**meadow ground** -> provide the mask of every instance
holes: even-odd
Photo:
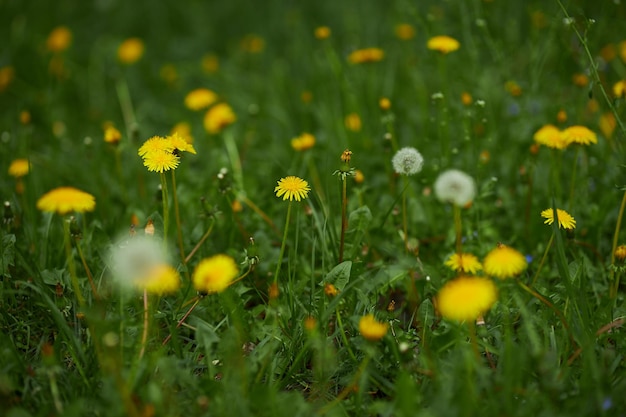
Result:
[[[468,1],[164,2],[101,0],[92,2],[0,0],[0,197],[4,203],[0,239],[0,408],[6,417],[47,416],[601,416],[626,416],[626,354],[624,287],[620,282],[626,268],[626,237],[621,229],[626,199],[624,160],[626,76],[626,6],[619,1]]]

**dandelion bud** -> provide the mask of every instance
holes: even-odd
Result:
[[[347,163],[349,163],[351,159],[352,151],[349,150],[349,149],[345,149],[347,150],[344,150],[340,158],[342,162]]]
[[[621,245],[616,248],[614,253],[615,259],[623,263],[626,258],[626,245]]]

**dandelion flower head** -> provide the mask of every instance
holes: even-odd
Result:
[[[206,131],[211,134],[219,133],[223,129],[236,121],[236,116],[231,107],[225,103],[218,103],[208,110],[204,117],[203,123]]]
[[[371,48],[366,48],[353,51],[348,57],[348,61],[353,64],[369,63],[373,62],[377,62],[383,60],[384,56],[384,52],[382,49],[373,47]]]
[[[626,245],[622,245],[624,244],[617,246],[614,252],[614,256],[618,261],[623,262],[626,258]]]
[[[132,64],[136,62],[143,56],[144,50],[144,44],[142,40],[138,38],[129,38],[122,42],[118,48],[117,55],[120,62],[124,64]]]
[[[612,89],[613,93],[616,98],[622,98],[626,97],[626,81],[622,80],[614,84]]]
[[[12,161],[9,167],[8,172],[9,175],[16,178],[20,178],[28,174],[30,170],[30,164],[28,160],[23,158],[19,158]]]
[[[173,152],[174,148],[171,142],[164,137],[158,136],[153,136],[144,142],[138,151],[139,156],[144,157],[152,153],[157,152]]]
[[[423,157],[419,151],[412,147],[404,147],[396,152],[392,159],[392,164],[396,173],[403,175],[413,175],[419,173],[422,169],[424,161]]]
[[[193,154],[197,153],[195,149],[192,144],[187,141],[184,137],[177,132],[174,132],[173,134],[166,137],[167,140],[169,140],[171,145],[174,150],[174,153],[187,152]]]
[[[598,123],[599,127],[603,134],[607,139],[612,137],[617,124],[616,119],[612,112],[607,112],[600,116]]]
[[[13,79],[15,74],[15,69],[11,66],[2,66],[4,67],[0,67],[0,92],[3,92],[11,83]]]
[[[482,269],[482,265],[476,256],[472,254],[468,253],[454,253],[446,260],[444,264],[450,268],[455,271],[471,274],[475,274]]]
[[[71,212],[75,212],[79,213],[93,211],[95,208],[95,197],[90,194],[72,187],[60,187],[50,191],[42,196],[37,202],[37,208],[42,211],[51,212],[55,212],[59,214],[64,215]]]
[[[557,209],[557,217],[558,223],[560,228],[567,229],[575,229],[576,225],[576,220],[566,211],[561,209]],[[552,225],[554,221],[554,213],[552,208],[545,209],[541,213],[541,217],[545,218],[544,224]]]
[[[289,199],[289,201],[295,200],[300,201],[307,198],[310,190],[308,182],[296,176],[289,176],[279,180],[274,190],[278,198],[282,197],[283,201]]]
[[[191,127],[189,123],[185,121],[181,121],[174,125],[170,132],[171,137],[175,134],[179,135],[189,144],[193,144],[194,140]]]
[[[185,106],[191,110],[195,111],[204,109],[215,103],[219,99],[216,93],[206,88],[199,88],[191,91],[187,94],[184,100]]]
[[[454,51],[458,50],[461,44],[455,39],[451,37],[447,36],[436,36],[429,39],[427,43],[427,48],[431,50],[439,51],[443,54],[447,54]]]
[[[170,152],[166,151],[154,151],[145,155],[143,159],[143,164],[147,167],[149,171],[161,173],[177,168],[180,162],[180,158],[174,154]]]
[[[499,243],[496,248],[489,252],[483,260],[483,266],[484,270],[488,275],[503,279],[512,277],[518,275],[527,268],[527,261],[523,254],[511,247]]]
[[[315,28],[314,35],[317,39],[321,39],[320,40],[329,38],[331,34],[331,29],[327,26],[322,26]]]
[[[472,321],[477,319],[481,315],[487,312],[497,300],[497,292],[495,284],[489,278],[461,276],[446,283],[440,290],[437,295],[437,307],[441,315],[447,319],[457,321]]]
[[[460,207],[464,207],[474,199],[476,191],[476,186],[473,178],[460,170],[450,169],[440,174],[436,180],[434,186],[435,193],[438,199],[443,202],[448,202]]]
[[[558,128],[551,124],[547,124],[549,125],[545,125],[535,132],[533,136],[534,141],[539,144],[550,148],[563,150],[568,146],[568,144],[561,132]]]
[[[49,51],[54,52],[61,52],[65,50],[70,46],[72,39],[72,32],[65,26],[58,26],[52,30],[48,37],[46,41],[46,46]]]
[[[361,130],[362,124],[360,116],[356,113],[349,113],[345,118],[344,122],[347,129],[353,132],[358,132]]]
[[[115,144],[119,143],[121,139],[121,134],[119,130],[112,125],[108,125],[105,129],[104,134],[104,140],[106,143]]]
[[[178,271],[170,265],[166,264],[159,264],[147,270],[145,274],[135,281],[136,286],[141,289],[145,289],[148,293],[160,295],[172,293],[176,292],[180,287],[180,277]]]
[[[299,136],[291,139],[291,144],[292,148],[296,151],[302,151],[307,150],[311,148],[315,145],[316,141],[315,136],[309,133],[304,132]]]
[[[402,24],[397,24],[394,29],[395,34],[398,39],[405,40],[409,40],[415,37],[415,30],[413,26],[409,24],[405,23],[400,23]]]
[[[388,328],[388,324],[377,321],[373,314],[368,314],[361,317],[359,321],[359,331],[362,336],[367,340],[372,341],[378,341],[384,337],[387,332]]]
[[[233,258],[227,255],[219,254],[208,258],[203,259],[197,266],[194,271],[192,279],[196,290],[207,293],[215,293],[223,292],[231,283],[238,273],[238,268]]]
[[[583,145],[597,144],[597,137],[595,133],[586,127],[577,125],[566,128],[562,133],[563,138],[567,144],[575,143]]]

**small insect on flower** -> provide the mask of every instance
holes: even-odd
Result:
[[[277,197],[281,197],[285,200],[289,199],[289,201],[295,200],[300,201],[307,198],[310,188],[307,181],[295,176],[289,176],[279,180],[274,190]]]

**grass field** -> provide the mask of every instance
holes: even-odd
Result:
[[[626,416],[625,305],[626,237],[621,229],[626,199],[624,163],[626,76],[626,7],[622,2],[462,0],[457,1],[163,2],[0,0],[0,197],[4,205],[0,237],[0,414],[7,417],[46,416]]]

